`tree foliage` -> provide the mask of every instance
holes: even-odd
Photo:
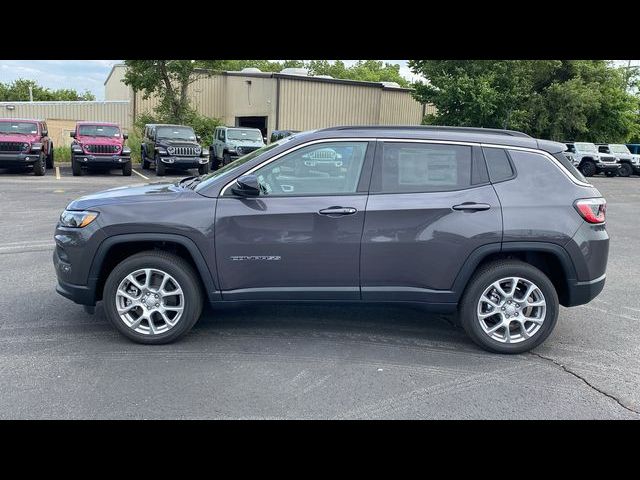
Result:
[[[524,131],[536,137],[558,140],[576,140],[612,142],[628,140],[638,133],[638,97],[627,88],[636,80],[606,61],[516,60],[487,61],[411,60],[409,65],[413,72],[428,79],[428,83],[420,82],[415,84],[415,98],[421,102],[434,104],[438,113],[425,117],[424,123],[448,125],[508,128]]]
[[[10,83],[0,83],[0,101],[30,101],[30,96],[29,87],[31,87],[34,101],[90,101],[95,100],[95,96],[91,92],[87,91],[81,94],[72,89],[62,89],[52,90],[38,85],[35,81],[26,79],[18,79]]]

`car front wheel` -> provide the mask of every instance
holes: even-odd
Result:
[[[627,163],[623,163],[620,167],[618,171],[618,175],[621,177],[629,177],[633,172],[632,166],[631,165]]]
[[[595,163],[592,161],[584,161],[580,167],[580,169],[581,173],[586,177],[590,177],[596,174],[597,169]]]
[[[462,298],[460,309],[460,319],[463,327],[472,340],[485,349],[493,352],[512,354],[525,352],[539,345],[550,335],[556,325],[559,308],[557,293],[551,281],[543,272],[529,264],[516,260],[503,260],[487,264],[474,274]]]
[[[164,252],[150,251],[136,254],[126,259],[116,266],[106,280],[103,295],[105,311],[112,324],[126,337],[138,343],[149,344],[165,344],[176,340],[188,332],[197,321],[201,314],[203,305],[203,295],[197,275],[193,268],[181,257]]]
[[[45,175],[46,171],[46,159],[44,154],[40,152],[40,154],[37,161],[33,164],[33,171],[36,177],[37,176],[41,176]]]

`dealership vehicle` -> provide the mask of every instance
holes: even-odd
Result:
[[[271,134],[270,139],[270,143],[272,143],[286,137],[300,132],[301,131],[293,130],[274,130]]]
[[[201,147],[200,143],[201,139],[190,126],[162,124],[146,124],[144,131],[144,137],[141,146],[141,160],[143,169],[149,169],[152,162],[155,166],[156,175],[165,176],[166,168],[189,169],[197,168],[200,175],[209,173],[209,152]]]
[[[124,143],[128,137],[126,133],[122,133],[120,127],[114,123],[92,122],[78,122],[74,131],[69,134],[74,139],[71,144],[71,163],[73,176],[80,176],[84,168],[111,169],[121,169],[123,176],[132,176],[131,149]]]
[[[36,176],[41,176],[45,174],[46,170],[54,167],[54,146],[48,135],[48,130],[46,122],[42,120],[24,119],[0,119],[0,168],[30,167]]]
[[[264,146],[265,144],[264,139],[260,130],[255,128],[233,127],[228,127],[222,126],[215,129],[213,136],[213,141],[210,150],[210,156],[215,163],[215,167],[226,165],[236,158],[252,152]]]
[[[625,144],[598,144],[598,149],[601,155],[612,155],[616,157],[620,163],[619,176],[623,177],[627,177],[634,173],[640,173],[640,155],[632,154]]]
[[[609,240],[605,225],[606,200],[564,156],[565,144],[533,138],[515,131],[453,127],[361,127],[333,127],[291,136],[257,150],[212,173],[175,182],[122,187],[77,198],[62,213],[55,232],[54,262],[58,280],[57,292],[90,309],[102,300],[107,317],[124,336],[141,343],[156,344],[171,342],[185,334],[200,317],[204,300],[214,303],[301,301],[404,302],[423,305],[436,312],[459,312],[458,319],[473,340],[488,350],[504,353],[520,353],[543,343],[555,326],[561,304],[568,307],[587,303],[599,294],[604,286]],[[295,166],[316,151],[342,151],[339,176],[311,170],[297,176]]]
[[[586,142],[566,142],[567,150],[565,154],[570,161],[581,171],[584,176],[589,177],[599,173],[604,173],[608,176],[614,176],[618,174],[621,166],[616,156],[607,154],[599,153],[595,144]]]
[[[636,155],[640,155],[640,144],[626,144],[627,147],[632,154]]]

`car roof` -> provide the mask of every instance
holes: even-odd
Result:
[[[111,122],[99,122],[83,121],[79,121],[75,123],[77,124],[75,125],[98,125],[111,126],[115,126],[119,127],[119,124]]]
[[[157,127],[161,126],[176,127],[185,127],[192,128],[191,126],[187,125],[169,124],[146,124],[145,127]]]
[[[301,134],[297,138],[314,138],[341,137],[346,138],[350,137],[369,138],[399,138],[450,141],[491,144],[536,149],[545,151],[549,153],[559,153],[566,150],[566,144],[559,142],[534,138],[522,132],[508,130],[465,127],[437,126],[343,126],[327,128]]]
[[[46,120],[38,119],[18,118],[0,118],[0,121],[9,121],[28,122],[43,122]]]

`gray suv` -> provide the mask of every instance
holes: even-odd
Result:
[[[517,131],[443,127],[362,127],[331,128],[297,134],[255,150],[213,173],[172,182],[113,189],[79,198],[68,205],[56,227],[54,261],[60,294],[92,310],[99,300],[117,330],[138,343],[163,344],[185,335],[198,320],[205,300],[212,303],[293,301],[308,302],[398,302],[422,305],[435,312],[458,312],[457,319],[475,342],[492,352],[520,353],[539,345],[553,332],[560,306],[584,305],[598,295],[604,286],[609,244],[605,223],[606,202],[564,155],[565,144],[532,138]],[[329,168],[307,160],[332,158]]]

